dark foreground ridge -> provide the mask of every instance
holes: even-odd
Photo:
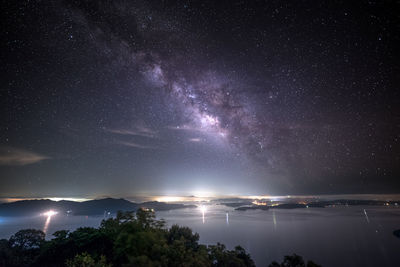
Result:
[[[54,238],[48,241],[45,240],[45,235],[42,231],[33,229],[20,230],[8,240],[4,239],[0,240],[0,266],[15,267],[27,266],[54,267],[58,266],[75,267],[90,267],[133,266],[145,267],[150,266],[173,267],[188,266],[212,266],[251,267],[255,265],[249,254],[242,247],[238,246],[231,250],[226,249],[224,245],[219,243],[207,246],[199,244],[199,235],[187,227],[182,227],[175,225],[166,229],[164,220],[156,220],[154,212],[144,209],[139,209],[135,212],[118,212],[115,218],[103,220],[99,228],[83,227],[71,232],[64,230],[58,231],[53,234]],[[276,262],[271,263],[271,267],[283,266],[312,267],[317,265],[310,261],[306,265],[300,256],[294,254],[293,256],[286,256],[281,265]]]
[[[92,200],[82,202],[68,201],[64,200],[58,201],[53,201],[48,199],[34,200],[26,200],[0,204],[0,216],[34,216],[49,210],[55,210],[60,213],[75,215],[102,215],[109,212],[114,215],[115,215],[117,211],[134,211],[140,208],[146,208],[158,211],[186,208],[195,208],[195,205],[173,204],[155,201],[140,203],[135,203],[124,199],[104,198],[106,199]]]

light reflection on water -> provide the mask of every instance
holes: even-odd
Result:
[[[275,209],[272,210],[273,222],[274,226],[274,230],[276,230],[277,222],[276,220]]]
[[[59,214],[55,215],[49,216],[44,216],[40,215],[32,217],[3,217],[2,216],[3,220],[0,219],[0,239],[5,238],[9,238],[13,234],[22,229],[26,229],[30,228],[37,229],[41,230],[46,233],[46,239],[51,239],[54,232],[60,230],[73,230],[79,227],[98,227],[103,219],[103,216],[96,216],[92,217],[82,216],[70,216]]]
[[[240,245],[250,252],[258,266],[266,266],[274,260],[282,261],[284,255],[296,253],[301,255],[308,260],[312,260],[325,266],[397,266],[400,261],[400,240],[393,235],[393,230],[400,229],[400,211],[399,207],[355,206],[345,207],[296,209],[290,210],[274,209],[266,211],[258,210],[239,211],[220,205],[209,205],[205,213],[198,209],[190,209],[159,212],[158,217],[166,219],[169,225],[176,224],[188,226],[200,234],[200,242],[206,244],[224,243],[232,250],[236,245]],[[368,215],[369,221],[366,220],[364,209]]]
[[[263,211],[259,210],[239,211],[220,205],[207,205],[197,208],[158,212],[157,217],[166,219],[168,225],[177,224],[189,227],[200,234],[200,242],[206,244],[225,243],[231,250],[235,245],[240,245],[250,252],[258,266],[266,266],[273,260],[281,261],[284,255],[296,253],[325,266],[396,266],[400,260],[400,240],[392,234],[393,230],[400,228],[400,207],[386,207],[362,206],[327,208],[317,208],[286,210],[275,210]],[[26,218],[0,218],[0,238],[8,238],[20,229],[33,228],[46,230],[46,238],[51,238],[51,234],[60,229],[72,230],[84,226],[98,227],[104,217],[69,216],[58,214],[50,218],[42,216]]]
[[[47,218],[43,228],[43,231],[46,235],[47,233],[48,227],[50,223],[51,219],[52,216],[50,215],[48,216],[47,217]]]

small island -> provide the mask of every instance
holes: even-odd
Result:
[[[254,205],[252,206],[244,206],[236,208],[235,210],[239,211],[254,210],[267,210],[271,207],[264,205]]]
[[[340,206],[398,206],[398,201],[365,200],[342,199],[332,200],[316,200],[306,201],[299,199],[290,199],[290,202],[286,202],[283,200],[272,202],[266,199],[262,199],[260,200],[255,200],[251,202],[242,202],[220,203],[223,205],[234,208],[239,211],[252,210],[286,209],[311,208],[322,208]]]

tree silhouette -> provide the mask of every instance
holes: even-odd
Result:
[[[269,267],[320,267],[320,265],[318,265],[311,261],[308,261],[306,265],[302,257],[296,254],[294,254],[292,255],[284,256],[284,259],[282,263],[280,264],[276,262],[275,261],[270,264]]]

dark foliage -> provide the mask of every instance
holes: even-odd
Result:
[[[315,262],[309,261],[308,261],[306,265],[302,257],[296,254],[294,254],[290,256],[285,256],[283,262],[280,264],[276,262],[275,261],[270,264],[269,267],[320,267],[320,265],[313,263]]]

